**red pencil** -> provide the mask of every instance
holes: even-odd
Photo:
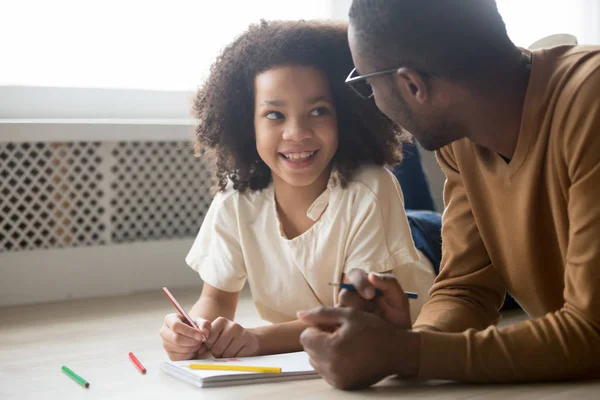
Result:
[[[163,293],[167,296],[187,324],[196,329],[200,331],[200,327],[196,323],[183,308],[175,298],[166,287],[162,288]],[[203,342],[206,342],[206,338],[202,332],[201,334]]]
[[[132,352],[129,352],[129,357],[130,359],[136,367],[142,374],[146,374],[147,370],[146,369],[136,357]]]

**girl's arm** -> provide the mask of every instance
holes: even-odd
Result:
[[[258,351],[259,355],[275,354],[280,353],[295,352],[303,350],[299,340],[300,334],[308,325],[298,320],[294,320],[289,322],[274,324],[248,329],[252,334],[256,335],[258,342]]]
[[[297,320],[284,323],[273,324],[247,329],[234,322],[235,313],[239,299],[240,292],[233,293],[220,290],[204,282],[202,293],[199,299],[190,311],[190,316],[201,318],[211,323],[210,331],[207,340],[207,346],[215,357],[252,356],[301,351],[302,347],[299,341],[300,335],[307,325]]]
[[[199,317],[212,322],[219,317],[223,317],[229,320],[233,320],[234,318],[240,294],[240,292],[227,292],[216,288],[206,283],[204,283],[202,292],[200,297],[190,311],[190,315],[193,317]]]
[[[246,329],[233,322],[240,295],[239,292],[226,292],[204,283],[202,293],[199,299],[189,312],[192,317],[199,317],[212,323],[207,343],[216,357],[223,356],[227,357],[237,355],[241,356],[262,355],[301,351],[302,347],[299,341],[300,334],[308,326],[297,320],[284,323],[273,324],[259,327]],[[241,353],[232,354],[235,350],[237,340],[243,348]],[[256,344],[256,347],[247,344]],[[246,352],[246,349],[255,351]]]

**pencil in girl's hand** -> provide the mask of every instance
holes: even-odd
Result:
[[[192,327],[200,331],[200,328],[192,318],[188,314],[178,302],[167,288],[163,286],[162,290],[164,294],[168,297],[171,302],[183,318],[186,323]],[[203,342],[206,342],[206,338],[202,332],[201,333]]]
[[[355,292],[356,290],[355,286],[351,284],[345,283],[329,283],[330,286],[336,286],[340,288],[341,289],[345,289],[351,292]],[[410,300],[411,299],[416,299],[418,298],[418,294],[413,292],[404,292]],[[375,296],[382,295],[383,293],[380,289],[376,288],[375,289]]]

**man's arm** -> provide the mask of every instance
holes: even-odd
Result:
[[[569,233],[564,276],[564,304],[561,309],[546,316],[501,329],[492,327],[480,332],[469,330],[460,334],[421,332],[421,377],[478,381],[537,381],[544,380],[596,378],[600,377],[600,117],[600,68],[576,92],[569,95],[570,107],[564,108],[564,118],[557,117],[556,123],[563,133],[564,160],[570,182],[567,208],[569,223]]]
[[[461,332],[470,328],[481,330],[498,321],[500,316],[498,311],[505,296],[505,288],[494,268],[481,238],[469,204],[458,168],[453,159],[451,147],[446,147],[438,152],[438,161],[446,176],[444,191],[445,210],[443,215],[442,232],[442,257],[440,274],[430,292],[430,298],[423,308],[414,325],[414,329],[450,332]]]
[[[418,322],[420,331],[408,331],[367,313],[352,309],[316,309],[300,316],[301,320],[312,326],[301,334],[301,341],[318,372],[331,384],[340,388],[351,388],[368,386],[392,374],[415,376],[426,379],[442,379],[477,382],[510,382],[600,378],[600,97],[600,69],[580,92],[568,97],[573,100],[559,129],[564,131],[564,158],[570,181],[568,197],[569,239],[565,263],[564,307],[543,317],[499,329],[493,325],[484,330],[469,329],[461,333],[434,332],[427,328],[450,331],[471,327],[477,328],[494,321],[503,291],[482,248],[457,171],[446,153],[442,152],[441,159],[447,174],[446,197],[444,269]],[[466,220],[470,222],[462,233],[452,226]],[[461,255],[461,241],[465,241],[464,248],[468,257]],[[335,332],[324,330],[323,326],[336,327]],[[395,307],[407,309],[398,302]]]

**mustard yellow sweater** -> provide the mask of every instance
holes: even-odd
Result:
[[[465,139],[453,143],[438,151],[438,160],[447,177],[444,191],[443,240],[442,270],[414,327],[422,332],[420,378],[429,378],[474,381],[529,381],[592,378],[600,378],[600,47],[563,46],[532,53],[532,66],[516,151],[510,163],[506,163],[500,156]],[[495,325],[506,290],[510,292],[532,319],[500,330]]]

